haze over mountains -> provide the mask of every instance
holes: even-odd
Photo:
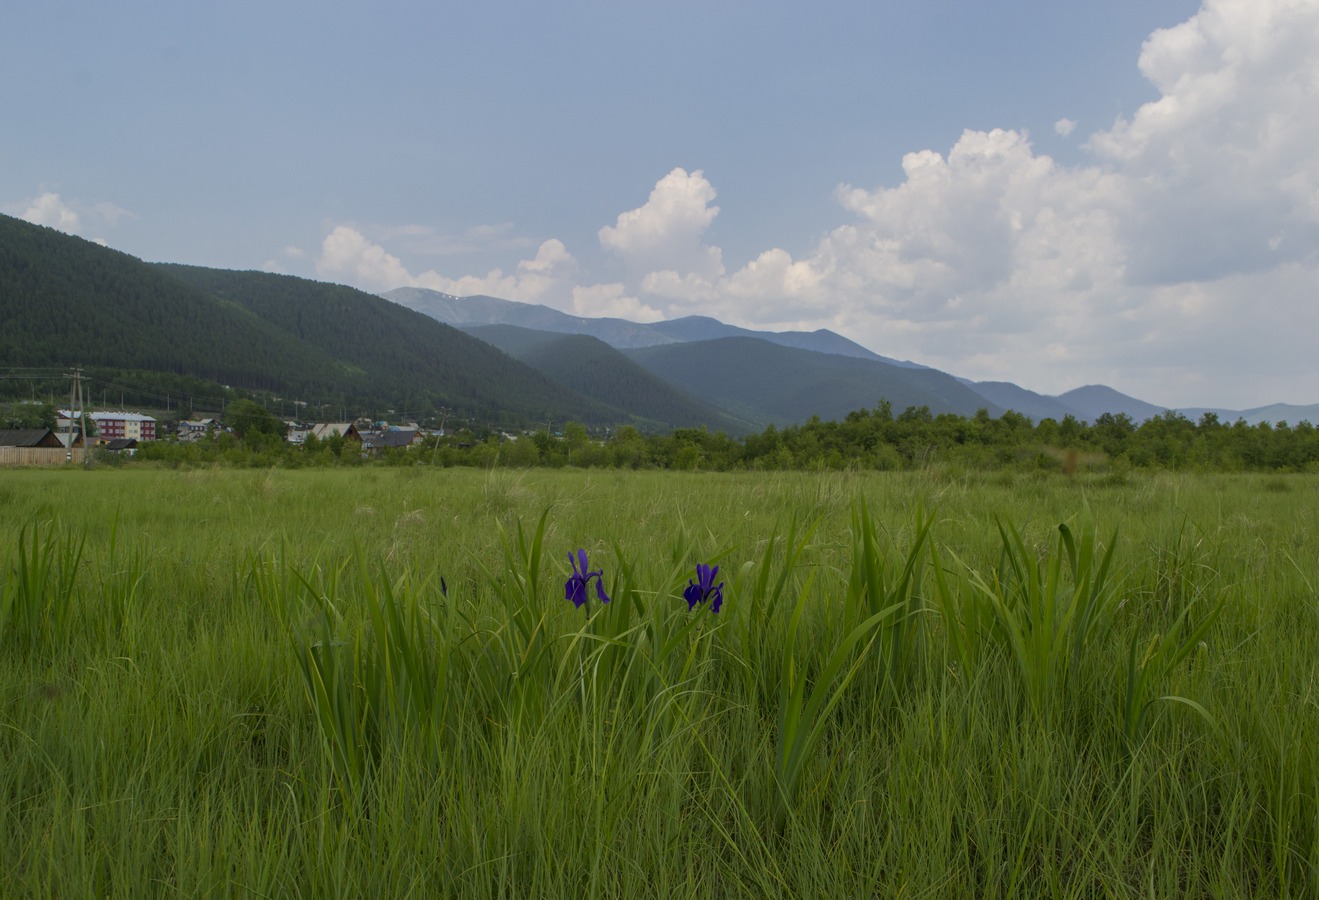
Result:
[[[255,392],[305,418],[337,418],[351,414],[433,415],[439,410],[484,423],[528,427],[572,420],[591,425],[631,424],[646,430],[705,427],[735,435],[878,407],[886,402],[896,416],[911,406],[971,417],[981,408],[996,416],[1011,408],[1034,419],[1071,415],[1090,422],[1107,411],[1142,420],[1163,410],[1098,385],[1049,398],[1003,382],[973,383],[909,361],[889,360],[832,331],[765,333],[697,316],[656,323],[576,317],[545,307],[483,297],[460,298],[412,287],[392,291],[384,298],[339,285],[259,272],[240,272],[161,263],[152,264],[55,230],[0,215],[0,368],[92,369],[93,378],[149,405],[156,400],[214,411],[230,388]],[[1319,406],[1277,406],[1245,411],[1213,410],[1222,420],[1317,421]],[[1204,410],[1183,411],[1196,419]]]
[[[403,287],[384,293],[385,298],[456,327],[502,324],[555,333],[591,335],[618,349],[629,349],[729,337],[756,337],[779,345],[831,354],[875,360],[895,365],[922,368],[916,364],[883,357],[836,333],[823,329],[812,332],[761,332],[726,324],[710,317],[696,316],[645,324],[617,318],[590,318],[571,315],[546,306],[505,300],[481,295],[461,297],[421,288]]]
[[[1034,419],[1073,417],[1091,422],[1105,413],[1126,415],[1138,422],[1164,413],[1165,408],[1121,393],[1104,385],[1088,385],[1051,397],[1005,382],[963,380],[912,362],[883,357],[834,332],[759,332],[696,315],[658,323],[639,323],[617,318],[590,318],[571,315],[548,307],[484,296],[460,297],[422,288],[405,287],[386,292],[382,296],[482,338],[521,358],[520,348],[536,342],[524,334],[515,339],[511,331],[489,330],[495,325],[542,333],[592,335],[659,376],[722,405],[727,410],[760,422],[797,422],[818,414],[823,419],[835,418],[852,409],[876,406],[875,395],[888,399],[896,414],[909,406],[928,406],[933,413],[950,412],[970,416],[983,407],[995,416],[1008,408]],[[1224,421],[1319,421],[1319,405],[1275,404],[1252,409],[1190,408],[1176,411],[1194,420],[1211,412]],[[737,337],[806,353],[784,353],[768,347],[725,341]],[[701,349],[675,349],[684,344],[699,344]],[[843,360],[865,361],[879,366],[852,364]]]

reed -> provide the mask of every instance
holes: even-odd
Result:
[[[1075,477],[1003,480],[970,473],[776,475],[555,472],[487,475],[447,470],[163,471],[125,470],[9,473],[10,518],[0,528],[4,607],[0,665],[0,895],[227,894],[346,896],[1314,896],[1319,890],[1319,705],[1315,701],[1319,480],[1298,477],[1281,493],[1250,477],[1132,476],[1121,486]]]

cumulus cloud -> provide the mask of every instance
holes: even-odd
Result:
[[[325,278],[344,281],[363,290],[382,291],[413,284],[413,278],[398,257],[389,253],[380,245],[370,241],[358,231],[350,227],[340,225],[323,239],[321,256],[317,263],[317,272]]]
[[[1153,33],[1142,46],[1140,70],[1159,90],[1162,96],[1089,139],[1089,148],[1128,177],[1132,213],[1124,219],[1124,235],[1133,252],[1131,277],[1135,283],[1166,284],[1218,278],[1245,271],[1262,271],[1284,262],[1313,257],[1319,229],[1319,118],[1313,114],[1319,103],[1319,4],[1295,0],[1210,0],[1185,23]]]
[[[58,192],[44,191],[35,197],[1,206],[0,210],[31,223],[55,228],[70,234],[85,236],[90,232],[94,243],[106,245],[106,239],[94,233],[93,229],[112,228],[126,218],[132,218],[132,213],[108,201],[88,203],[62,197]]]
[[[654,322],[664,318],[663,313],[656,309],[643,303],[637,297],[628,295],[625,286],[621,282],[574,287],[572,293],[572,304],[574,312],[579,316],[596,317],[618,317],[637,322]]]
[[[974,320],[974,328],[1014,332],[1032,314],[1031,303],[1051,310],[1056,294],[1096,289],[1120,275],[1122,259],[1113,237],[1118,188],[1113,177],[1096,168],[1068,170],[1033,152],[1027,136],[1016,131],[966,132],[946,157],[934,151],[911,152],[903,161],[906,180],[897,187],[868,190],[845,185],[837,189],[837,200],[856,220],[829,232],[809,255],[799,260],[780,247],[765,251],[731,274],[710,278],[670,271],[650,272],[641,281],[642,292],[666,300],[674,308],[697,305],[757,326],[816,323],[816,327],[888,322],[939,333],[939,323]]]
[[[694,273],[680,274],[672,269],[655,272],[649,272],[641,280],[641,290],[658,298],[663,298],[671,306],[710,304],[717,302],[721,295],[721,288],[716,279],[710,279]]]
[[[658,181],[644,206],[619,214],[615,225],[602,227],[597,233],[601,246],[617,255],[637,271],[673,271],[681,275],[691,273],[703,277],[716,277],[723,273],[721,249],[703,243],[704,234],[719,212],[719,207],[711,205],[717,194],[700,169],[690,173],[677,167]]]
[[[322,243],[321,254],[316,263],[316,270],[321,277],[346,283],[367,291],[382,292],[405,286],[423,287],[460,296],[482,294],[526,302],[540,302],[558,295],[568,296],[577,270],[576,261],[559,240],[551,239],[540,244],[534,257],[519,262],[514,272],[506,273],[498,267],[481,276],[447,277],[433,270],[413,275],[398,257],[351,226],[341,225],[334,228]]]
[[[412,284],[460,296],[467,296],[480,294],[525,302],[543,302],[557,299],[569,290],[577,269],[576,261],[559,239],[549,239],[540,244],[534,257],[519,262],[514,272],[506,273],[500,268],[493,269],[483,276],[465,276],[451,280],[431,270],[415,278]]]
[[[1248,360],[1247,369],[1293,373],[1277,380],[1291,398],[1311,402],[1318,389],[1303,336],[1312,334],[1313,284],[1319,282],[1319,66],[1319,4],[1297,0],[1208,0],[1188,22],[1151,34],[1140,54],[1140,68],[1161,96],[1086,140],[1091,162],[1069,167],[1035,151],[1027,134],[1014,130],[965,131],[946,155],[931,149],[910,153],[903,160],[904,180],[894,187],[839,187],[836,198],[853,219],[831,230],[799,260],[781,249],[767,251],[730,275],[659,267],[639,280],[643,295],[661,299],[667,311],[699,304],[742,322],[763,325],[793,321],[835,327],[881,352],[920,360],[975,378],[1009,378],[1040,390],[1057,391],[1100,380],[1162,402],[1250,402],[1224,373],[1212,391],[1189,372],[1222,370],[1226,356]],[[1076,123],[1061,119],[1054,131],[1069,135]],[[1309,372],[1306,393],[1297,394],[1297,378]],[[1159,388],[1181,393],[1163,400]]]
[[[966,130],[950,148],[907,153],[897,185],[839,185],[835,195],[843,220],[802,253],[771,247],[730,271],[708,234],[719,212],[714,186],[701,170],[674,169],[658,180],[645,203],[597,231],[599,243],[627,272],[621,281],[575,287],[577,263],[559,241],[546,242],[514,269],[450,280],[431,272],[413,276],[390,254],[351,230],[323,248],[323,265],[387,287],[415,283],[453,293],[488,293],[517,300],[569,295],[578,313],[649,318],[698,312],[765,329],[831,327],[886,355],[914,359],[973,378],[1007,379],[1050,393],[1102,381],[1155,402],[1246,406],[1276,400],[1312,403],[1319,392],[1310,344],[1319,327],[1313,287],[1319,280],[1319,85],[1319,4],[1309,0],[1207,0],[1187,22],[1152,33],[1141,49],[1138,65],[1159,96],[1083,141],[1086,161],[1066,165],[1036,150],[1027,133],[1017,129]],[[1246,376],[1276,392],[1264,397],[1236,389]],[[1053,131],[1066,138],[1078,129],[1075,120],[1059,119]]]
[[[81,227],[80,217],[74,209],[63,201],[58,193],[45,192],[28,203],[18,217],[31,223],[51,227],[73,234],[78,233]]]

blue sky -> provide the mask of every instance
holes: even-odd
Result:
[[[1319,277],[1319,80],[1319,0],[1115,0],[1103,3],[944,0],[808,4],[728,2],[608,3],[65,3],[56,1],[9,9],[0,43],[0,211],[73,232],[146,259],[285,272],[382,291],[405,284],[538,302],[576,313],[650,319],[702,313],[758,329],[830,327],[878,351],[977,379],[1009,380],[1048,394],[1099,381],[1158,404],[1243,407],[1319,401],[1315,293]]]

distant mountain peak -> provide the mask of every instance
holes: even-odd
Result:
[[[733,337],[753,337],[783,346],[841,356],[872,360],[907,368],[926,368],[914,363],[884,357],[837,333],[823,328],[810,332],[794,331],[778,332],[760,331],[727,324],[710,316],[692,315],[651,323],[639,323],[612,317],[585,317],[562,312],[543,305],[518,302],[481,295],[459,297],[421,288],[399,288],[382,294],[385,298],[453,326],[508,325],[563,334],[583,334],[595,337],[620,350]]]
[[[214,384],[313,400],[373,406],[445,406],[489,421],[520,422],[570,418],[593,423],[635,422],[649,429],[699,422],[732,431],[843,414],[887,402],[895,412],[911,405],[966,415],[1009,408],[1035,418],[1072,416],[1092,422],[1106,412],[1144,421],[1166,409],[1094,383],[1051,398],[1004,382],[970,382],[918,364],[887,359],[830,330],[762,333],[699,314],[657,323],[577,316],[545,306],[417,288],[396,288],[382,300],[349,287],[274,274],[145,263],[123,253],[0,214],[0,343],[7,345],[9,365],[64,366],[75,364],[139,376],[158,394],[162,385],[202,402],[222,402]],[[1176,410],[1190,419],[1210,412],[1223,421],[1319,422],[1319,406],[1277,404],[1239,412],[1224,409]],[[524,346],[521,354],[504,352],[448,326],[521,328],[530,332],[501,338]],[[509,359],[520,354],[537,365]]]
[[[1167,408],[1131,397],[1105,385],[1090,384],[1059,394],[1055,399],[1078,411],[1078,418],[1092,422],[1105,413],[1115,414],[1124,413],[1137,421],[1142,421],[1162,414]]]

